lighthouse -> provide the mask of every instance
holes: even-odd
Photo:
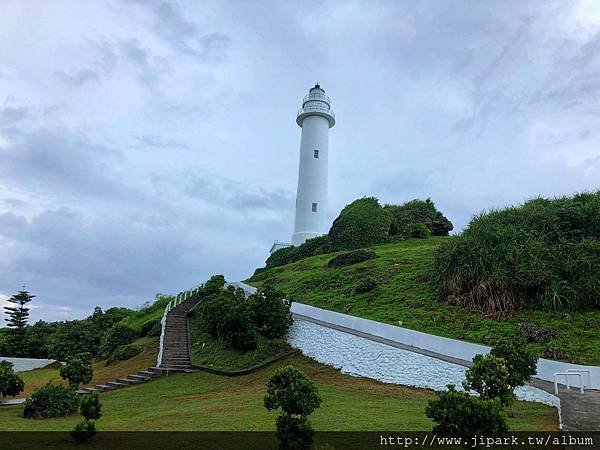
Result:
[[[271,254],[280,249],[287,247],[300,245],[308,239],[325,234],[327,230],[326,213],[328,190],[328,159],[329,129],[335,125],[335,115],[331,108],[331,101],[321,86],[317,83],[302,100],[302,107],[297,111],[296,122],[302,129],[301,134],[300,151],[294,228],[291,244],[276,240],[270,250]]]
[[[296,246],[301,244],[307,239],[322,235],[326,232],[326,213],[328,190],[328,159],[329,129],[335,125],[335,115],[331,108],[330,98],[326,95],[324,89],[317,83],[302,100],[302,107],[298,110],[296,122],[302,129],[301,135],[297,191],[295,213],[294,231],[292,237],[292,245]]]

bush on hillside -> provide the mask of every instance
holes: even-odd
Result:
[[[130,343],[134,339],[135,335],[134,330],[122,324],[118,323],[110,328],[103,336],[101,342],[99,352],[103,355],[108,355],[114,351],[118,347]]]
[[[425,224],[421,223],[416,223],[409,226],[407,231],[408,233],[408,237],[415,238],[426,238],[431,236],[431,232],[429,228]]]
[[[250,295],[246,301],[250,313],[251,319],[257,328],[258,332],[268,339],[272,339],[284,336],[292,325],[291,301],[285,300],[282,293],[268,286],[266,288],[257,290],[255,294]]]
[[[376,288],[377,284],[377,283],[374,279],[370,277],[365,278],[359,282],[355,289],[355,292],[359,294],[366,293],[371,291]]]
[[[69,381],[69,385],[77,387],[81,384],[86,384],[90,382],[93,376],[92,358],[90,353],[82,353],[71,357],[67,360],[65,365],[60,368],[60,377]]]
[[[35,417],[42,418],[47,418],[67,415],[76,412],[79,407],[79,401],[74,388],[48,382],[47,384],[35,390],[30,397],[27,398],[23,414],[25,418],[31,418]]]
[[[433,433],[442,436],[448,436],[470,438],[475,435],[488,436],[508,431],[504,412],[501,404],[495,400],[486,400],[474,397],[465,392],[457,392],[454,385],[448,385],[448,391],[437,393],[437,398],[428,402],[426,409],[426,415],[434,421]]]
[[[512,388],[509,384],[510,377],[504,358],[488,354],[484,355],[480,354],[473,359],[473,364],[465,371],[465,380],[462,385],[466,391],[472,390],[478,393],[480,397],[485,400],[498,400],[503,406],[509,406],[515,399]]]
[[[392,222],[390,228],[390,234],[394,236],[398,236],[406,238],[411,237],[425,237],[422,231],[415,236],[415,232],[419,227],[414,227],[420,224],[425,225],[430,232],[428,235],[441,236],[447,236],[453,228],[453,224],[439,211],[436,208],[433,202],[429,198],[424,201],[417,199],[413,200],[401,205],[385,205],[384,209],[390,212],[392,218]]]
[[[375,252],[368,250],[359,249],[348,253],[344,253],[340,254],[329,260],[328,265],[329,268],[339,267],[343,267],[359,263],[368,260],[373,259],[378,257]]]
[[[440,297],[453,304],[475,307],[491,314],[504,314],[521,307],[542,307],[555,310],[566,309],[596,309],[600,308],[600,230],[600,191],[549,200],[541,198],[531,200],[520,206],[483,213],[473,218],[462,235],[446,242],[435,255],[435,276]]]
[[[380,205],[378,200],[373,197],[364,197],[353,202],[348,205],[341,211],[339,216],[334,221],[328,235],[332,251],[349,250],[365,247],[386,242],[389,240],[389,234],[390,226],[392,221],[390,213]]]

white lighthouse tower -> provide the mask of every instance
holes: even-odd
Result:
[[[302,128],[295,216],[294,232],[292,238],[292,244],[296,246],[301,244],[307,239],[321,235],[326,232],[326,212],[328,189],[328,155],[329,129],[335,125],[335,115],[331,108],[331,103],[329,97],[325,95],[325,91],[317,83],[303,99],[302,105],[297,114],[296,122]]]

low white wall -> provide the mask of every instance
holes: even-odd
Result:
[[[293,301],[291,309],[293,313],[308,317],[329,324],[346,328],[406,345],[447,356],[467,361],[471,361],[476,354],[481,354],[490,352],[490,347],[458,340],[433,335],[396,326],[323,309],[299,303]],[[584,386],[594,389],[600,389],[600,366],[584,366],[539,358],[536,378],[548,381],[553,381],[555,372],[565,372],[570,369],[584,369],[590,371],[590,387],[587,382],[587,375],[583,375]],[[256,292],[256,288],[241,282],[230,283],[250,293]],[[570,376],[572,386],[579,386],[578,377]],[[565,385],[564,376],[559,382]]]
[[[15,372],[19,372],[31,370],[39,368],[45,367],[57,361],[53,359],[42,359],[24,358],[20,358],[4,357],[0,356],[0,362],[4,360],[11,362],[14,366],[13,368]]]

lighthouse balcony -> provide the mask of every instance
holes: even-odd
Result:
[[[297,117],[296,121],[299,126],[302,127],[302,122],[306,116],[320,116],[326,118],[329,122],[329,128],[333,127],[335,124],[335,114],[328,106],[310,105],[299,109],[297,113]]]
[[[322,102],[327,104],[328,108],[331,104],[330,98],[327,95],[319,93],[310,93],[303,98],[302,106],[304,107],[304,106],[307,102],[316,101]]]

